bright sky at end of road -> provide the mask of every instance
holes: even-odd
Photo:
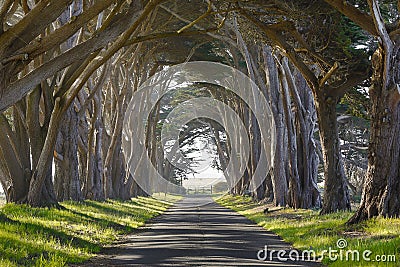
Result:
[[[201,172],[196,174],[191,174],[187,176],[188,180],[183,180],[183,186],[186,188],[196,188],[207,187],[215,184],[222,181],[226,181],[222,171],[219,171],[211,167],[208,167],[208,168]]]
[[[221,171],[219,171],[211,167],[208,167],[208,168],[204,170],[201,172],[197,173],[193,175],[193,174],[188,175],[189,180],[190,179],[197,178],[223,178],[223,172]]]

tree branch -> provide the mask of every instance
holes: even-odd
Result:
[[[33,42],[19,50],[14,54],[29,54],[30,58],[34,58],[39,55],[49,50],[53,47],[60,44],[66,40],[82,27],[86,23],[92,19],[95,16],[112,4],[116,0],[102,0],[104,1],[99,1],[81,14],[73,21],[64,25],[63,27],[57,29],[53,32],[45,37],[39,42]]]
[[[6,0],[1,7],[0,12],[0,35],[3,31],[3,19],[13,2],[13,0]]]
[[[331,68],[321,80],[320,79],[319,86],[321,87],[325,86],[324,85],[327,81],[334,73],[339,67],[339,63],[337,62],[335,62],[333,66]]]
[[[318,79],[314,74],[303,61],[294,50],[284,39],[281,33],[270,27],[254,17],[245,10],[243,8],[240,13],[250,21],[260,28],[272,42],[283,50],[283,51],[291,61],[299,70],[310,84],[310,88],[311,87],[313,91],[319,87]]]
[[[144,8],[140,15],[126,31],[121,35],[117,39],[107,50],[104,54],[91,61],[85,69],[80,76],[63,96],[63,98],[65,101],[65,105],[63,105],[63,109],[66,109],[71,103],[81,89],[96,69],[97,69],[102,65],[116,53],[119,49],[123,47],[126,42],[130,37],[133,33],[149,14],[154,10],[157,5],[166,0],[150,0]]]
[[[49,24],[61,14],[65,9],[73,0],[57,0],[59,1],[42,0],[32,8],[32,10],[26,15],[15,25],[0,36],[0,58],[4,57],[4,53],[10,54],[28,43],[40,33]],[[7,49],[11,50],[6,52]]]
[[[130,25],[134,24],[140,15],[140,11],[136,8],[130,8],[126,14],[118,14],[105,30],[101,32],[85,42],[78,45],[38,67],[23,77],[9,85],[5,90],[0,100],[0,111],[3,111],[21,99],[43,80],[50,77],[55,73],[77,61],[86,59],[93,52],[105,47],[110,41],[112,41],[122,34]]]
[[[327,95],[332,96],[338,97],[342,97],[346,92],[348,90],[353,87],[358,85],[367,79],[368,79],[369,75],[368,72],[353,72],[353,73],[349,75],[345,82],[338,82],[328,85],[326,89]]]
[[[368,0],[368,4],[369,4],[375,26],[379,36],[381,40],[380,41],[385,51],[384,55],[384,59],[383,80],[383,85],[385,89],[389,82],[389,73],[393,47],[393,43],[386,29],[386,27],[381,14],[380,12],[379,5],[378,1],[374,0]]]
[[[219,28],[212,28],[210,29],[198,30],[186,31],[179,33],[175,31],[171,32],[156,33],[142,36],[139,36],[132,38],[126,42],[125,42],[124,46],[127,46],[142,42],[147,41],[158,39],[175,37],[180,36],[186,36],[197,35],[206,34],[210,32],[218,31]]]
[[[178,30],[177,33],[180,33],[191,27],[195,25],[200,21],[205,18],[211,13],[212,9],[211,1],[210,3],[209,1],[207,11],[196,19],[187,25]]]
[[[341,13],[346,16],[361,27],[363,29],[367,31],[371,34],[375,36],[379,35],[378,34],[374,25],[374,22],[371,16],[365,13],[364,13],[354,6],[350,4],[345,0],[323,0],[327,3],[333,7]]]
[[[233,46],[234,47],[236,47],[236,43],[230,38],[223,36],[211,33],[212,32],[209,32],[206,34],[218,40],[220,40],[229,44]],[[160,5],[161,8],[178,19],[183,22],[190,23],[190,21],[186,19],[181,16],[163,5]],[[194,25],[194,29],[195,28],[199,30],[203,30],[205,29],[197,25]]]

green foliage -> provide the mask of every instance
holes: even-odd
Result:
[[[358,88],[354,87],[356,88],[351,88],[344,96],[341,100],[340,103],[343,107],[344,109],[344,113],[360,118],[367,120],[371,119],[370,118],[368,113],[370,109],[370,105],[371,105],[367,92],[361,88]]]
[[[79,203],[70,201],[61,203],[64,209],[46,208],[31,208],[26,205],[6,204],[1,210],[3,216],[0,217],[0,266],[63,266],[68,263],[77,263],[82,262],[99,252],[102,247],[114,241],[120,236],[131,232],[142,225],[149,219],[161,213],[171,204],[170,199],[162,200],[151,198],[138,197],[128,201],[108,200],[104,202],[86,201]]]
[[[363,30],[353,22],[346,17],[342,16],[338,28],[339,30],[336,36],[335,41],[343,50],[346,56],[350,58],[357,54],[357,46],[362,45],[366,45],[368,40],[367,36]]]
[[[345,250],[357,250],[361,252],[365,250],[371,250],[373,254],[370,256],[372,260],[376,255],[396,255],[397,262],[386,263],[368,262],[361,260],[360,262],[352,261],[339,260],[332,262],[328,257],[324,257],[323,263],[332,266],[397,266],[400,258],[400,219],[392,219],[378,218],[353,226],[348,226],[344,223],[351,217],[352,213],[348,212],[342,212],[325,215],[319,215],[319,211],[308,210],[280,209],[274,211],[274,208],[270,208],[270,213],[264,215],[263,211],[266,206],[255,203],[250,197],[226,195],[217,199],[218,203],[234,210],[247,217],[261,226],[279,235],[286,241],[292,244],[296,248],[302,250],[307,250],[311,248],[317,252],[320,256],[323,250],[333,249],[337,249],[336,243],[338,239],[344,238],[349,243]]]

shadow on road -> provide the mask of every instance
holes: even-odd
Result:
[[[162,215],[153,220],[151,224],[141,229],[139,233],[128,236],[110,248],[105,250],[102,254],[81,266],[322,266],[318,263],[295,261],[278,261],[276,257],[262,261],[257,259],[257,252],[267,245],[269,250],[291,250],[290,245],[281,240],[279,236],[258,226],[243,216],[219,205],[208,196],[191,196],[180,201]]]

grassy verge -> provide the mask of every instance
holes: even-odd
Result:
[[[99,252],[102,247],[113,242],[121,236],[129,233],[141,226],[149,219],[160,214],[168,208],[178,197],[167,196],[161,199],[139,197],[128,201],[109,200],[104,202],[86,201],[81,203],[71,202],[64,202],[60,204],[66,209],[32,208],[25,205],[7,204],[0,209],[0,266],[64,266],[65,264],[82,262]]]
[[[400,266],[400,219],[390,219],[378,218],[353,226],[346,226],[345,223],[353,213],[343,212],[327,215],[319,215],[317,211],[286,209],[276,210],[269,208],[270,212],[266,214],[262,213],[267,206],[254,203],[249,197],[233,196],[227,195],[216,199],[218,203],[234,210],[247,217],[261,226],[278,234],[286,241],[292,244],[296,249],[305,250],[313,249],[320,258],[324,250],[338,250],[338,253],[331,253],[332,258],[337,255],[337,260],[333,261],[326,252],[322,261],[325,264],[331,266]],[[347,247],[340,249],[337,246],[338,239],[345,239],[347,243]],[[347,251],[359,251],[359,261],[356,260],[357,255]],[[367,250],[371,251],[370,256],[366,255],[366,259],[371,261],[364,260],[363,253],[369,254]],[[342,249],[342,257],[339,253]]]
[[[154,198],[158,200],[165,201],[170,202],[168,203],[173,203],[183,198],[182,197],[181,195],[176,195],[161,193],[155,193],[151,196]]]

